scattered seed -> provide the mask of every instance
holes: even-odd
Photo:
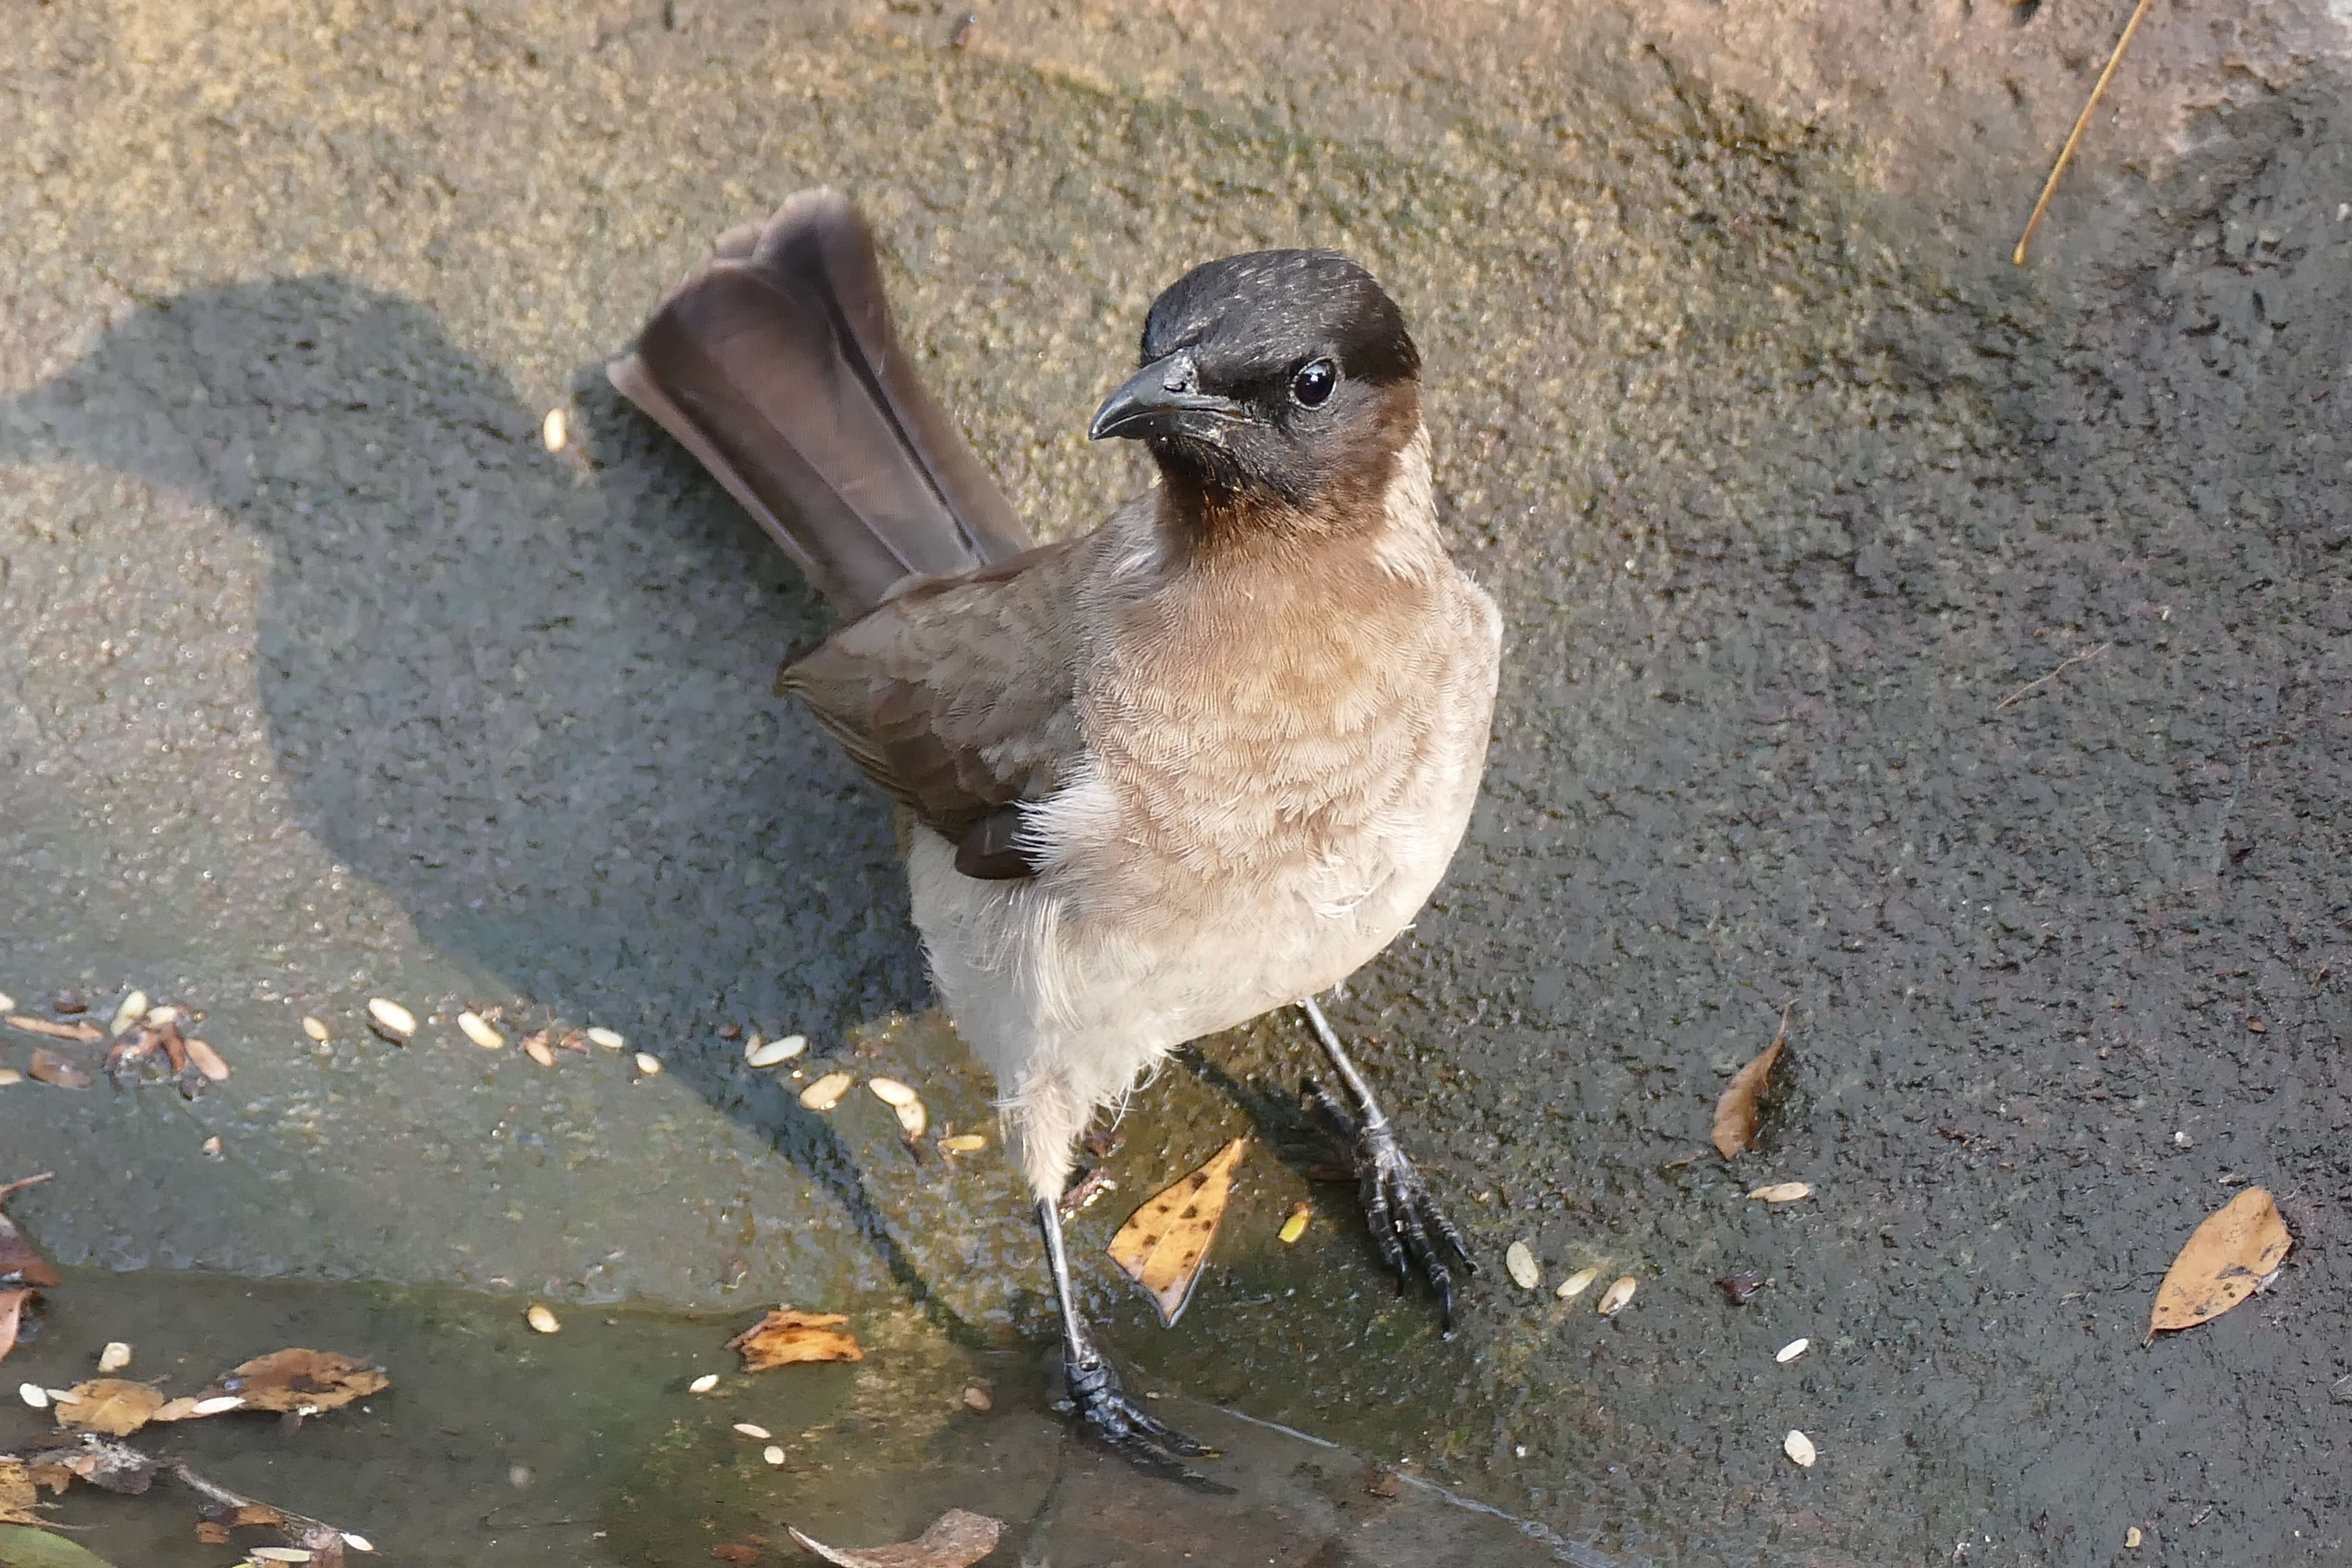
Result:
[[[715,1373],[705,1373],[694,1379],[688,1385],[688,1391],[698,1394],[709,1392],[717,1386],[719,1380],[719,1375]]]
[[[1777,1352],[1774,1358],[1776,1363],[1785,1364],[1806,1353],[1810,1346],[1810,1338],[1801,1337],[1791,1342]]]
[[[316,1043],[326,1043],[331,1037],[329,1028],[321,1020],[313,1016],[305,1015],[300,1021],[300,1026],[306,1035]]]
[[[580,1030],[569,1030],[553,1042],[558,1047],[584,1054],[588,1051],[587,1036]]]
[[[200,1147],[201,1152],[209,1157],[217,1157],[221,1154],[223,1146],[221,1139],[217,1134],[207,1138]]]
[[[213,1082],[226,1081],[231,1075],[229,1067],[214,1047],[201,1038],[188,1037],[183,1043],[189,1060],[194,1065],[205,1079]]]
[[[460,1012],[457,1021],[461,1029],[473,1043],[486,1050],[500,1049],[508,1043],[504,1034],[473,1010]]]
[[[343,1543],[354,1551],[365,1553],[372,1553],[375,1549],[367,1538],[354,1532],[345,1531],[341,1533]]]
[[[0,1068],[0,1086],[5,1086],[22,1081],[23,1072],[12,1068]]]
[[[902,1082],[889,1078],[877,1078],[868,1081],[868,1087],[873,1093],[886,1103],[895,1107],[913,1103],[917,1098],[916,1091]]]
[[[0,992],[0,1013],[14,1012],[16,1006],[16,998],[4,992]]]
[[[1301,1202],[1295,1205],[1279,1230],[1278,1238],[1285,1246],[1292,1244],[1301,1237],[1310,1224],[1312,1210],[1308,1204]]]
[[[940,1143],[940,1148],[944,1152],[954,1153],[967,1153],[979,1152],[986,1147],[987,1141],[983,1135],[969,1133],[943,1138]]]
[[[730,1021],[719,1026],[716,1031],[719,1037],[726,1040],[732,1041],[742,1037],[743,1031],[740,1025]]]
[[[132,1347],[124,1342],[109,1342],[103,1348],[98,1361],[97,1369],[100,1373],[112,1373],[129,1366],[132,1358]]]
[[[1562,1281],[1556,1293],[1559,1299],[1570,1300],[1580,1295],[1593,1284],[1598,1277],[1598,1268],[1587,1268],[1576,1271]]]
[[[1749,1198],[1777,1205],[1801,1200],[1811,1196],[1812,1189],[1809,1184],[1801,1182],[1788,1182],[1758,1186],[1748,1194]]]
[[[176,1005],[163,1005],[151,1007],[143,1016],[142,1022],[148,1026],[159,1028],[165,1025],[180,1021],[184,1016],[184,1010]]]
[[[568,441],[568,416],[564,408],[558,406],[548,411],[543,419],[541,432],[543,444],[550,452],[562,451]]]
[[[544,1335],[559,1332],[562,1325],[553,1311],[542,1304],[535,1304],[527,1310],[526,1320],[531,1329]]]
[[[650,1053],[639,1052],[634,1055],[634,1063],[637,1070],[646,1077],[658,1076],[664,1070],[660,1060]]]
[[[87,1011],[87,1000],[79,990],[68,989],[56,993],[51,1003],[53,1010],[62,1016],[79,1015]]]
[[[2125,1539],[2125,1544],[2127,1549],[2137,1549],[2142,1544],[2143,1533],[2139,1527],[2135,1525],[2127,1528]]]
[[[920,1138],[928,1129],[927,1109],[919,1100],[914,1100],[895,1108],[895,1113],[906,1138],[912,1140]]]
[[[196,1401],[191,1408],[193,1415],[206,1416],[228,1412],[241,1407],[245,1402],[240,1395],[226,1394],[215,1396]]]
[[[769,1429],[755,1424],[739,1422],[734,1425],[732,1429],[739,1434],[755,1440],[765,1441],[771,1438],[772,1435]]]
[[[144,1016],[150,1005],[150,998],[143,991],[134,989],[120,1004],[111,1020],[111,1033],[120,1036]]]
[[[415,1016],[403,1005],[385,998],[376,997],[369,1000],[366,1005],[373,1026],[380,1035],[396,1044],[406,1045],[417,1027]]]
[[[781,1446],[770,1445],[762,1450],[762,1459],[772,1467],[780,1467],[784,1463],[786,1456],[784,1450]]]
[[[310,1563],[312,1559],[313,1553],[307,1549],[289,1547],[262,1546],[250,1549],[249,1555],[252,1559],[264,1562],[291,1563]]]
[[[1790,1429],[1784,1439],[1783,1448],[1789,1458],[1801,1468],[1811,1468],[1818,1458],[1817,1450],[1811,1440],[1801,1430]]]
[[[614,1030],[602,1026],[593,1026],[584,1030],[584,1037],[590,1042],[604,1048],[616,1050],[624,1047],[626,1042],[625,1037]]]
[[[1615,1280],[1597,1303],[1597,1310],[1602,1317],[1613,1317],[1633,1299],[1637,1289],[1637,1281],[1633,1277],[1624,1276]]]
[[[6,1015],[5,1022],[12,1026],[37,1035],[84,1044],[96,1043],[104,1037],[100,1030],[87,1023],[67,1024],[23,1014]]]
[[[27,1382],[20,1384],[17,1392],[22,1401],[33,1409],[46,1409],[50,1402],[47,1391],[37,1384]]]
[[[845,1071],[835,1071],[823,1076],[803,1091],[799,1100],[803,1108],[813,1110],[828,1111],[835,1108],[843,1095],[855,1084],[854,1075]]]
[[[763,1042],[755,1035],[746,1048],[746,1061],[752,1067],[759,1068],[775,1065],[797,1056],[806,1049],[806,1037],[793,1036],[770,1042]]]
[[[538,1031],[525,1037],[521,1047],[525,1055],[535,1063],[544,1068],[552,1068],[554,1064],[554,1055],[544,1031]]]
[[[986,1391],[976,1385],[967,1385],[962,1392],[961,1397],[963,1405],[977,1412],[985,1413],[992,1409],[992,1400]]]
[[[1524,1289],[1535,1289],[1540,1283],[1540,1268],[1525,1241],[1513,1241],[1507,1249],[1506,1259],[1507,1271],[1515,1283]]]

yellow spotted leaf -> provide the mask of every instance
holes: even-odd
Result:
[[[2293,1241],[2271,1194],[2258,1187],[2246,1189],[2200,1226],[2180,1251],[2158,1288],[2148,1336],[2199,1325],[2231,1309],[2260,1289],[2286,1257]]]
[[[100,1378],[82,1382],[52,1402],[58,1426],[119,1436],[131,1435],[146,1425],[165,1403],[163,1395],[147,1384],[114,1378]]]
[[[1108,1249],[1112,1259],[1150,1295],[1165,1325],[1177,1321],[1197,1283],[1230,1195],[1233,1174],[1246,1149],[1247,1138],[1236,1138],[1208,1163],[1141,1205],[1115,1235]]]

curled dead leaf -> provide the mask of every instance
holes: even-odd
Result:
[[[125,1379],[96,1378],[77,1384],[52,1401],[58,1426],[118,1436],[130,1436],[147,1425],[166,1402],[163,1395],[149,1384]]]
[[[789,1531],[796,1544],[840,1568],[969,1568],[995,1549],[1003,1528],[996,1519],[961,1510],[950,1510],[915,1542],[866,1549],[843,1549],[824,1545],[795,1528]]]
[[[105,1037],[97,1026],[86,1023],[66,1024],[40,1018],[30,1015],[12,1014],[5,1016],[6,1024],[26,1032],[79,1044],[95,1044]]]
[[[337,1352],[290,1348],[247,1361],[219,1378],[197,1396],[200,1403],[216,1397],[239,1396],[247,1408],[281,1413],[310,1407],[313,1412],[334,1408],[388,1388],[390,1380],[382,1368]]]
[[[2262,1289],[2285,1258],[2293,1241],[2271,1194],[2252,1186],[2202,1222],[2180,1251],[2158,1288],[2147,1337],[2198,1325],[2225,1312]]]
[[[36,1525],[42,1522],[34,1511],[38,1500],[37,1490],[27,1468],[22,1460],[13,1457],[0,1456],[0,1524]]]
[[[1759,1106],[1769,1084],[1769,1076],[1785,1046],[1790,1014],[1795,1005],[1793,1000],[1783,1008],[1779,1031],[1767,1049],[1740,1068],[1717,1100],[1711,1136],[1715,1148],[1727,1160],[1751,1147],[1759,1127]]]
[[[727,1347],[741,1352],[745,1373],[755,1373],[787,1364],[817,1362],[861,1362],[865,1356],[854,1335],[837,1328],[848,1321],[844,1314],[812,1313],[780,1308],[727,1342]]]
[[[1146,1201],[1117,1232],[1107,1249],[1113,1260],[1150,1295],[1164,1325],[1172,1325],[1181,1315],[1201,1275],[1230,1195],[1233,1174],[1247,1149],[1247,1138],[1235,1138],[1205,1164]]]

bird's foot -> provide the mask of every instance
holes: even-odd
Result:
[[[1359,1184],[1360,1201],[1375,1247],[1404,1290],[1416,1271],[1427,1280],[1440,1305],[1444,1334],[1450,1338],[1454,1332],[1454,1278],[1445,1255],[1450,1252],[1465,1274],[1475,1274],[1477,1268],[1460,1232],[1437,1205],[1424,1178],[1405,1153],[1380,1108],[1364,1093],[1360,1108],[1350,1108],[1315,1080],[1307,1079],[1304,1094],[1314,1113],[1347,1153]]]
[[[1069,1403],[1080,1425],[1091,1436],[1149,1474],[1209,1491],[1226,1492],[1232,1490],[1181,1464],[1181,1458],[1215,1457],[1216,1453],[1154,1416],[1127,1396],[1109,1362],[1090,1345],[1074,1355],[1066,1348],[1064,1363]]]

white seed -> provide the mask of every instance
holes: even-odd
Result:
[[[24,1404],[35,1409],[47,1408],[50,1402],[47,1391],[37,1384],[27,1382],[20,1384],[17,1392]]]
[[[1812,1190],[1809,1184],[1801,1182],[1788,1182],[1764,1185],[1754,1189],[1748,1194],[1751,1198],[1776,1205],[1797,1201],[1811,1196]]]
[[[142,990],[133,990],[122,1000],[112,1019],[111,1033],[120,1036],[145,1016],[150,1005],[150,998]]]
[[[182,1018],[182,1009],[175,1005],[164,1005],[152,1007],[144,1015],[143,1022],[150,1026],[159,1027]]]
[[[1513,1241],[1507,1251],[1507,1268],[1513,1281],[1522,1289],[1534,1290],[1540,1283],[1540,1270],[1526,1241]]]
[[[127,1367],[132,1360],[132,1346],[122,1342],[109,1342],[103,1348],[96,1366],[101,1373],[110,1373]]]
[[[473,1043],[488,1051],[502,1048],[508,1042],[504,1034],[476,1012],[467,1010],[460,1013],[457,1020],[461,1029]]]
[[[827,1112],[835,1107],[842,1097],[855,1083],[854,1074],[845,1071],[835,1071],[823,1076],[802,1092],[800,1101],[804,1109]]]
[[[968,1153],[979,1152],[986,1147],[986,1138],[974,1132],[946,1137],[940,1141],[940,1147],[944,1151],[955,1153]]]
[[[550,410],[543,418],[541,432],[543,444],[549,452],[558,452],[564,448],[568,441],[568,416],[564,408],[558,406]]]
[[[1570,1300],[1580,1295],[1598,1279],[1598,1268],[1587,1268],[1577,1271],[1562,1281],[1556,1293],[1559,1299]]]
[[[223,1146],[222,1140],[217,1134],[207,1138],[200,1147],[200,1152],[209,1157],[217,1157],[221,1153]]]
[[[228,1412],[241,1407],[245,1403],[240,1395],[219,1395],[197,1401],[191,1407],[192,1414],[198,1416],[207,1416]]]
[[[546,1031],[534,1031],[524,1038],[522,1048],[525,1054],[535,1063],[544,1068],[553,1068],[555,1059],[553,1050],[547,1038]]]
[[[299,1563],[311,1562],[313,1553],[303,1548],[263,1546],[251,1548],[248,1554],[252,1560],[271,1563]]]
[[[638,1072],[647,1077],[657,1076],[664,1070],[660,1059],[649,1053],[638,1052],[634,1055],[634,1064]]]
[[[305,1015],[300,1021],[300,1026],[307,1036],[315,1042],[325,1043],[331,1038],[329,1028],[324,1022],[313,1016]]]
[[[1801,1430],[1790,1429],[1784,1439],[1783,1447],[1788,1457],[1801,1468],[1810,1468],[1815,1464],[1819,1454],[1812,1441]]]
[[[16,1009],[16,1003],[14,997],[4,992],[0,992],[0,1013],[12,1012]]]
[[[24,1075],[20,1070],[11,1068],[0,1068],[0,1087],[10,1085],[22,1081]]]
[[[1612,1317],[1630,1302],[1637,1290],[1637,1281],[1633,1277],[1626,1276],[1616,1279],[1597,1303],[1597,1312],[1603,1317]]]
[[[774,1041],[764,1042],[755,1034],[747,1045],[745,1058],[748,1064],[755,1068],[772,1066],[793,1058],[805,1048],[805,1037],[794,1036]]]
[[[626,1038],[619,1033],[604,1026],[593,1026],[584,1031],[585,1037],[590,1042],[605,1048],[617,1050],[625,1047]]]
[[[771,1438],[772,1435],[769,1429],[752,1423],[735,1423],[732,1429],[738,1434],[755,1440],[765,1441]]]
[[[894,1107],[912,1104],[917,1099],[916,1091],[903,1082],[888,1078],[876,1078],[868,1081],[868,1087],[877,1098]]]
[[[699,1394],[709,1392],[715,1388],[719,1382],[719,1373],[705,1373],[692,1380],[688,1386],[689,1392]]]
[[[920,1138],[928,1129],[928,1119],[926,1108],[919,1099],[895,1108],[895,1113],[906,1137],[911,1139]]]
[[[530,1328],[542,1334],[551,1334],[560,1331],[561,1323],[553,1311],[542,1304],[535,1304],[527,1310],[526,1319]]]
[[[1787,1363],[1806,1353],[1810,1346],[1810,1339],[1801,1337],[1790,1342],[1775,1353],[1775,1362],[1780,1363]]]
[[[190,1061],[205,1079],[214,1082],[226,1081],[231,1075],[231,1069],[215,1049],[201,1038],[188,1037],[183,1043]]]
[[[341,1533],[343,1543],[354,1551],[365,1553],[372,1553],[375,1549],[367,1538],[354,1532],[345,1531]]]
[[[403,1005],[385,998],[377,997],[368,1000],[367,1008],[373,1021],[379,1030],[399,1037],[404,1043],[407,1037],[413,1036],[417,1026],[415,1015]]]
[[[786,1456],[784,1450],[781,1446],[770,1445],[762,1450],[762,1459],[772,1467],[780,1467],[784,1463]]]

